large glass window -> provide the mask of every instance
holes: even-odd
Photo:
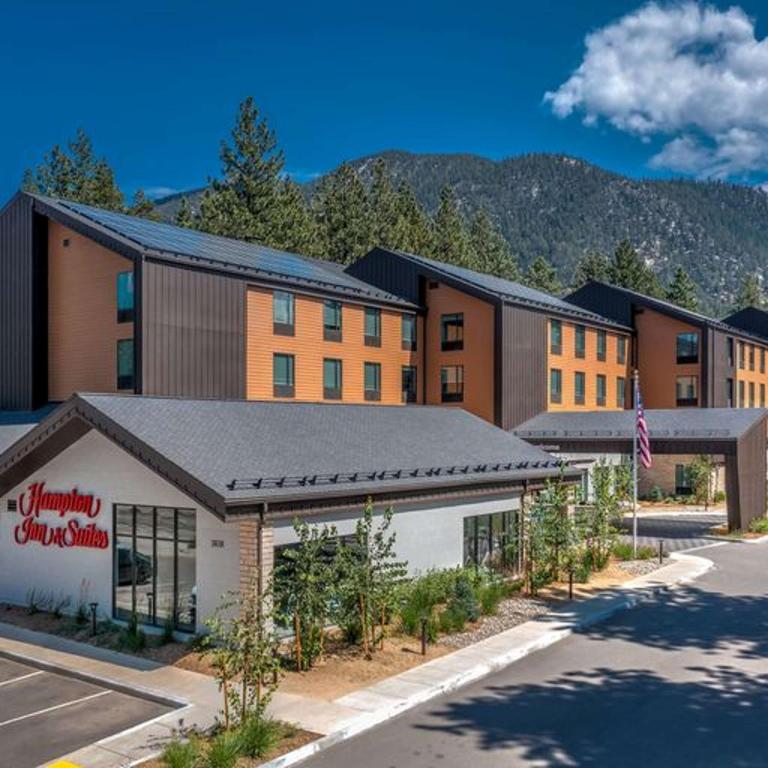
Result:
[[[690,495],[692,492],[692,486],[690,468],[688,465],[678,464],[675,467],[675,488],[676,495]]]
[[[295,331],[295,319],[294,296],[290,293],[279,291],[275,291],[273,295],[273,333],[281,335],[294,335]]]
[[[192,632],[196,627],[196,537],[195,512],[191,510],[146,506],[114,505],[114,517],[113,587],[114,591],[113,610],[116,619],[130,620],[133,615],[142,623],[158,625],[170,625],[175,629]]]
[[[676,342],[676,362],[679,364],[697,363],[699,358],[698,345],[698,334],[694,332],[689,333],[677,333]]]
[[[596,399],[597,405],[602,407],[606,405],[606,389],[607,385],[606,380],[606,376],[602,374],[597,374],[596,379]]]
[[[698,377],[694,376],[678,376],[676,382],[676,403],[678,407],[685,406],[698,406]]]
[[[442,402],[463,402],[464,384],[464,370],[463,366],[445,366],[441,368],[441,398]]]
[[[562,372],[558,369],[550,369],[550,401],[553,403],[562,403]]]
[[[117,323],[133,322],[134,318],[134,308],[135,304],[134,291],[134,275],[132,271],[119,273],[117,276]]]
[[[521,562],[519,519],[518,512],[511,510],[492,514],[464,518],[464,533],[463,537],[464,565],[468,567],[503,568],[519,569]]]
[[[342,398],[342,361],[339,359],[324,359],[323,364],[323,378],[324,398],[338,400]]]
[[[550,320],[550,350],[551,354],[560,355],[562,352],[562,325],[560,321],[552,319],[554,320]]]
[[[417,349],[417,319],[415,315],[404,314],[402,317],[402,349],[412,351]]]
[[[578,358],[585,358],[586,338],[586,328],[582,325],[575,325],[575,356]]]
[[[381,313],[380,308],[366,307],[364,321],[364,343],[368,346],[381,346]]]
[[[602,330],[597,330],[597,359],[600,361],[606,361],[606,352],[607,338],[606,331]]]
[[[122,390],[135,389],[134,355],[134,343],[133,339],[122,339],[117,341],[117,389]]]
[[[406,403],[413,403],[417,402],[417,368],[414,366],[402,366],[402,400]]]
[[[368,401],[381,401],[381,363],[364,362],[364,398]]]
[[[463,313],[454,313],[450,314],[443,314],[441,317],[441,349],[444,351],[459,350],[463,350],[464,328],[464,317]]]
[[[585,372],[575,372],[574,377],[574,390],[575,404],[582,405],[585,403]]]
[[[331,341],[342,341],[342,303],[332,300],[326,300],[324,303],[323,315],[324,323],[324,339]]]
[[[295,360],[294,355],[277,353],[273,355],[273,395],[276,397],[294,397],[295,393]]]

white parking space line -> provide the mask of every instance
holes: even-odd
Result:
[[[44,674],[43,670],[38,670],[36,671],[22,675],[12,679],[0,682],[0,687],[6,686],[12,684],[34,677],[39,675]]]
[[[0,728],[44,714],[91,700],[113,693],[111,690],[105,690],[67,702],[63,703],[10,719],[0,723]]]

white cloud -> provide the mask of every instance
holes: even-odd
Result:
[[[155,199],[164,197],[181,192],[179,189],[167,186],[150,186],[143,190],[148,198]]]
[[[618,129],[646,141],[658,136],[668,138],[665,146],[651,161],[651,165],[704,176],[724,177],[768,169],[768,39],[756,39],[754,21],[738,6],[724,11],[690,2],[673,5],[649,4],[586,36],[584,57],[578,69],[559,88],[544,95],[556,116],[563,118],[579,112],[587,125],[596,125],[602,118]]]

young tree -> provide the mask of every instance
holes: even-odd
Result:
[[[695,311],[698,309],[697,286],[686,271],[682,266],[678,266],[676,270],[673,278],[666,292],[666,299],[671,302],[683,308]]]
[[[615,251],[609,274],[609,279],[612,284],[632,290],[649,296],[662,297],[663,291],[656,275],[627,240],[623,240],[617,247]]]
[[[446,185],[441,192],[439,204],[434,220],[434,258],[446,263],[469,268],[474,268],[474,257],[470,237],[452,187]]]
[[[475,256],[475,268],[479,270],[508,280],[519,281],[521,277],[519,263],[512,253],[508,243],[500,231],[492,222],[489,217],[484,211],[480,211],[475,216],[472,222],[470,233],[471,248]]]
[[[712,500],[712,478],[715,466],[713,458],[707,455],[697,455],[691,463],[688,468],[691,485],[694,498],[697,504],[703,504],[707,510]]]
[[[606,255],[596,251],[589,251],[580,259],[576,266],[572,283],[572,287],[576,289],[591,281],[609,282],[610,268],[611,268],[610,261]]]
[[[750,273],[743,279],[739,293],[736,299],[736,309],[742,309],[751,307],[760,308],[764,305],[764,297],[760,280],[756,274]]]
[[[544,256],[538,256],[529,266],[525,274],[525,284],[531,287],[557,297],[564,290],[559,280],[556,270]]]
[[[580,526],[588,554],[590,568],[600,571],[607,565],[617,532],[612,523],[619,518],[619,500],[615,490],[615,476],[611,466],[602,457],[591,469],[593,498],[583,509],[580,521]]]

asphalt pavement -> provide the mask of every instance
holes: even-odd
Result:
[[[695,554],[712,559],[716,567],[693,583],[662,594],[599,625],[595,625],[463,689],[431,701],[360,736],[337,745],[302,764],[308,768],[492,768],[526,766],[641,768],[676,766],[756,768],[768,765],[764,736],[768,712],[768,545],[736,543],[701,549]]]

